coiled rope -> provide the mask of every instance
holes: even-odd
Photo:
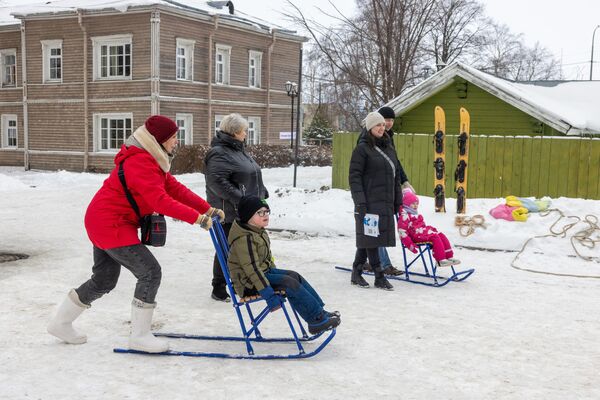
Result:
[[[598,223],[598,217],[591,214],[586,215],[583,220],[577,216],[566,216],[560,209],[550,209],[539,214],[543,217],[547,216],[554,212],[559,213],[559,217],[549,228],[550,233],[529,238],[524,244],[511,263],[511,267],[518,270],[541,274],[567,277],[584,278],[600,279],[600,276],[590,275],[566,274],[541,271],[515,266],[516,262],[531,240],[548,237],[565,238],[568,231],[580,222],[586,223],[588,227],[577,232],[570,238],[570,242],[577,256],[586,261],[593,261],[600,262],[600,258],[582,255],[578,250],[576,244],[578,244],[591,250],[596,246],[596,243],[600,243],[600,239],[594,239],[594,234],[600,233],[600,227]],[[565,224],[560,230],[555,230],[555,226],[564,218],[571,219],[575,221]]]

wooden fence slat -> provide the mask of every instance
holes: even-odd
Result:
[[[565,180],[565,173],[561,174],[561,161],[559,158],[559,151],[561,148],[564,152],[564,144],[558,141],[554,141],[550,139],[550,150],[548,182],[548,195],[553,198],[559,197],[559,184],[562,179],[563,183]],[[566,187],[566,181],[565,183],[565,189]]]
[[[581,140],[579,143],[579,150],[578,169],[578,174],[576,190],[576,197],[585,199],[588,198],[589,183],[589,176],[590,152],[590,148],[588,140]]]
[[[514,153],[513,142],[504,137],[503,140],[503,150],[502,183],[502,189],[501,196],[505,197],[509,195],[514,195],[513,188],[513,181],[514,183],[513,174],[513,155]]]
[[[511,188],[512,193],[517,196],[522,195],[523,191],[522,189],[523,169],[523,138],[516,138],[513,142],[513,152],[512,175],[513,182]]]
[[[490,137],[486,137],[486,162],[485,181],[486,179],[485,188],[485,198],[491,198],[498,197],[495,195],[494,186],[497,178],[495,174],[494,166],[495,166],[497,162],[495,158],[495,154],[494,139]]]
[[[469,159],[467,165],[467,183],[468,197],[475,198],[479,197],[477,194],[479,183],[476,174],[476,167],[478,162],[477,151],[478,140],[475,136],[471,135],[469,139],[469,151],[468,155]]]
[[[532,147],[533,142],[532,139],[523,139],[522,144],[521,172],[521,183],[519,193],[519,195],[525,197],[534,195],[533,193],[534,191],[532,187],[531,177]]]
[[[544,137],[541,140],[541,147],[542,149],[540,155],[540,172],[539,195],[543,197],[544,196],[551,196],[550,189],[550,162],[552,139]]]
[[[579,141],[568,140],[568,145],[569,155],[568,160],[565,166],[568,166],[567,189],[566,188],[567,197],[573,198],[577,198],[577,190],[579,174],[579,152],[580,148]]]
[[[589,171],[588,180],[589,178],[588,197],[590,199],[600,199],[600,141],[594,140],[589,139],[590,155]]]
[[[530,175],[529,184],[531,188],[530,192],[527,196],[543,197],[540,193],[540,169],[542,149],[542,141],[541,137],[536,137],[531,139],[530,158],[529,167],[530,171]]]

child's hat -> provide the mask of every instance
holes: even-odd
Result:
[[[403,191],[403,202],[402,200],[403,205],[409,206],[414,203],[416,202],[418,205],[419,201],[419,200],[415,193],[409,190],[405,191]]]
[[[242,223],[247,223],[258,210],[264,207],[270,210],[270,209],[266,201],[254,195],[248,195],[241,198],[237,208],[239,218]]]

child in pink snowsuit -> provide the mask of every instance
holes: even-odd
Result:
[[[449,266],[459,264],[460,260],[453,258],[453,252],[450,244],[446,236],[442,233],[437,231],[434,227],[426,225],[422,216],[418,214],[418,210],[419,198],[411,191],[405,191],[403,194],[403,205],[399,208],[398,233],[401,241],[405,247],[413,253],[417,253],[417,247],[414,243],[431,242],[433,249],[433,256],[437,262],[438,266]]]

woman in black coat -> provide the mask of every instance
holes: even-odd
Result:
[[[385,122],[383,116],[377,112],[372,112],[367,115],[365,122],[365,127],[357,145],[352,154],[349,172],[349,178],[350,188],[355,207],[356,239],[356,252],[351,279],[351,284],[366,288],[370,286],[362,276],[362,267],[368,258],[375,274],[375,287],[392,291],[393,287],[386,279],[380,263],[378,252],[378,247],[394,247],[396,230],[394,216],[402,203],[400,164],[389,136],[385,132]],[[365,235],[365,214],[378,215],[378,234]]]
[[[237,214],[237,206],[242,196],[254,195],[262,199],[268,198],[268,192],[263,183],[261,170],[257,163],[246,153],[244,141],[247,135],[248,123],[241,115],[235,113],[226,116],[221,120],[220,128],[211,144],[211,148],[207,153],[205,159],[206,193],[208,202],[223,210],[226,216],[223,228],[227,237]],[[229,301],[224,277],[216,254],[213,262],[212,299],[219,301]]]

